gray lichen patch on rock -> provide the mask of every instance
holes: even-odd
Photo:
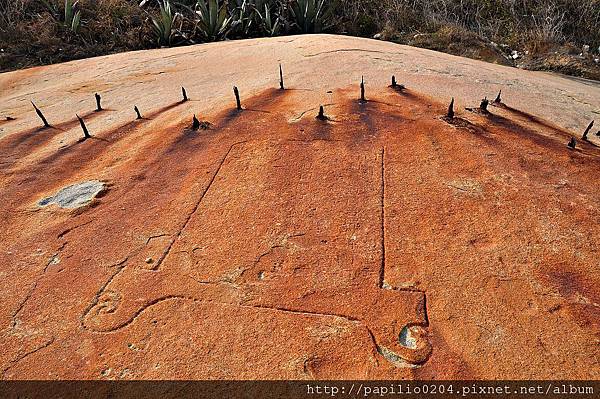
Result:
[[[102,181],[92,180],[78,183],[65,187],[52,196],[43,199],[38,202],[39,207],[43,207],[55,204],[61,208],[74,209],[88,204],[101,193],[105,191],[106,185]]]

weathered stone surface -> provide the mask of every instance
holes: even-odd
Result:
[[[321,35],[231,42],[116,55],[0,75],[0,103],[17,119],[0,124],[0,218],[3,228],[0,232],[0,370],[3,378],[143,379],[148,378],[395,378],[533,378],[598,379],[600,305],[598,260],[600,228],[600,152],[593,142],[582,142],[574,152],[566,147],[569,137],[580,135],[600,100],[595,84],[548,74],[526,72],[377,41]],[[54,212],[53,207],[31,207],[47,196],[71,206],[76,182],[110,182],[110,191],[75,212]],[[463,111],[465,105],[476,107],[485,95],[491,98],[503,87],[503,105],[489,105],[490,115]],[[56,126],[41,130],[27,102],[32,95]],[[94,92],[102,93],[104,111],[81,109]],[[84,117],[95,137],[82,141],[75,111]],[[211,122],[209,130],[190,130],[190,117]],[[450,97],[456,97],[455,120],[444,120]],[[365,75],[367,103],[358,103],[360,76]],[[236,111],[231,86],[239,86],[243,111]],[[387,87],[392,74],[408,88],[400,92]],[[279,90],[279,61],[284,65],[286,91]],[[145,117],[136,121],[130,111],[137,104]],[[329,120],[315,119],[321,103]],[[191,101],[179,103],[183,85]]]

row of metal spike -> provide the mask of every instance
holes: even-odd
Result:
[[[200,122],[194,113],[192,123],[192,129],[197,130],[201,128],[206,128],[209,126],[208,122]],[[452,98],[446,114],[446,118],[451,120],[455,118],[455,99]],[[233,90],[236,101],[236,108],[239,112],[243,109],[241,103],[240,94],[238,88],[234,85]],[[51,127],[41,110],[32,102],[32,104],[37,114],[42,121],[45,128]],[[91,137],[83,119],[77,113],[76,115],[84,134],[84,140]],[[360,84],[360,103],[366,103],[364,76],[362,76]],[[479,107],[479,111],[485,114],[489,114],[488,108],[489,102],[486,96],[481,102]],[[390,87],[402,91],[406,86],[398,84],[395,76],[392,76]],[[323,121],[329,120],[324,111],[324,106],[320,105],[318,114],[316,118]],[[594,125],[594,121],[590,122],[581,139],[587,141],[590,132]],[[282,65],[279,63],[280,90],[285,90]],[[103,111],[101,104],[101,96],[97,93],[95,94],[96,106],[96,112]],[[186,89],[182,86],[182,103],[189,100]],[[500,90],[493,103],[499,104],[502,103],[502,90]],[[573,136],[568,144],[568,147],[574,149],[578,143]],[[143,119],[140,111],[137,106],[134,106],[137,120]],[[595,135],[600,136],[600,131]]]

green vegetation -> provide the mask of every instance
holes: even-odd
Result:
[[[329,26],[326,25],[331,21],[331,18],[334,8],[334,3],[329,0],[297,0],[290,3],[291,11],[291,15],[296,26],[304,33],[319,33]]]
[[[218,0],[199,0],[196,4],[196,14],[200,17],[195,21],[204,38],[209,41],[215,41],[225,37],[231,28],[233,16],[229,16],[226,2],[220,5]]]
[[[506,64],[539,69],[552,69],[572,74],[596,77],[594,70],[600,70],[598,62],[600,42],[600,0],[78,0],[0,0],[0,71],[122,51],[165,46],[178,46],[219,40],[307,33],[328,32],[378,38]],[[589,53],[583,46],[590,46]]]
[[[47,0],[41,0],[46,7],[52,15],[56,22],[61,24],[72,32],[76,34],[79,29],[81,20],[81,12],[78,6],[79,1],[67,0],[64,1],[63,19],[60,19],[60,12],[56,4]]]
[[[157,16],[151,15],[151,19],[153,24],[155,33],[157,38],[157,42],[159,46],[170,46],[172,42],[172,38],[175,34],[174,30],[174,26],[179,15],[180,14],[173,14],[169,0],[164,0],[159,3],[159,11]]]

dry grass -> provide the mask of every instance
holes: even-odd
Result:
[[[373,0],[349,0],[344,2],[344,7],[339,9],[341,17],[353,33],[358,33],[366,27],[371,27],[373,32],[361,32],[365,34],[392,28],[400,32],[433,32],[446,25],[456,26],[493,40],[504,40],[512,44],[535,40],[566,42],[572,42],[579,45],[588,44],[600,44],[600,0]]]
[[[76,34],[63,27],[59,20],[61,15],[54,15],[38,0],[0,0],[0,48],[4,50],[0,55],[0,70],[8,70],[37,65],[47,64],[123,51],[147,48],[150,44],[150,27],[146,20],[147,16],[139,8],[136,1],[116,0],[80,0],[83,22],[80,31]],[[52,0],[62,10],[63,1]]]

